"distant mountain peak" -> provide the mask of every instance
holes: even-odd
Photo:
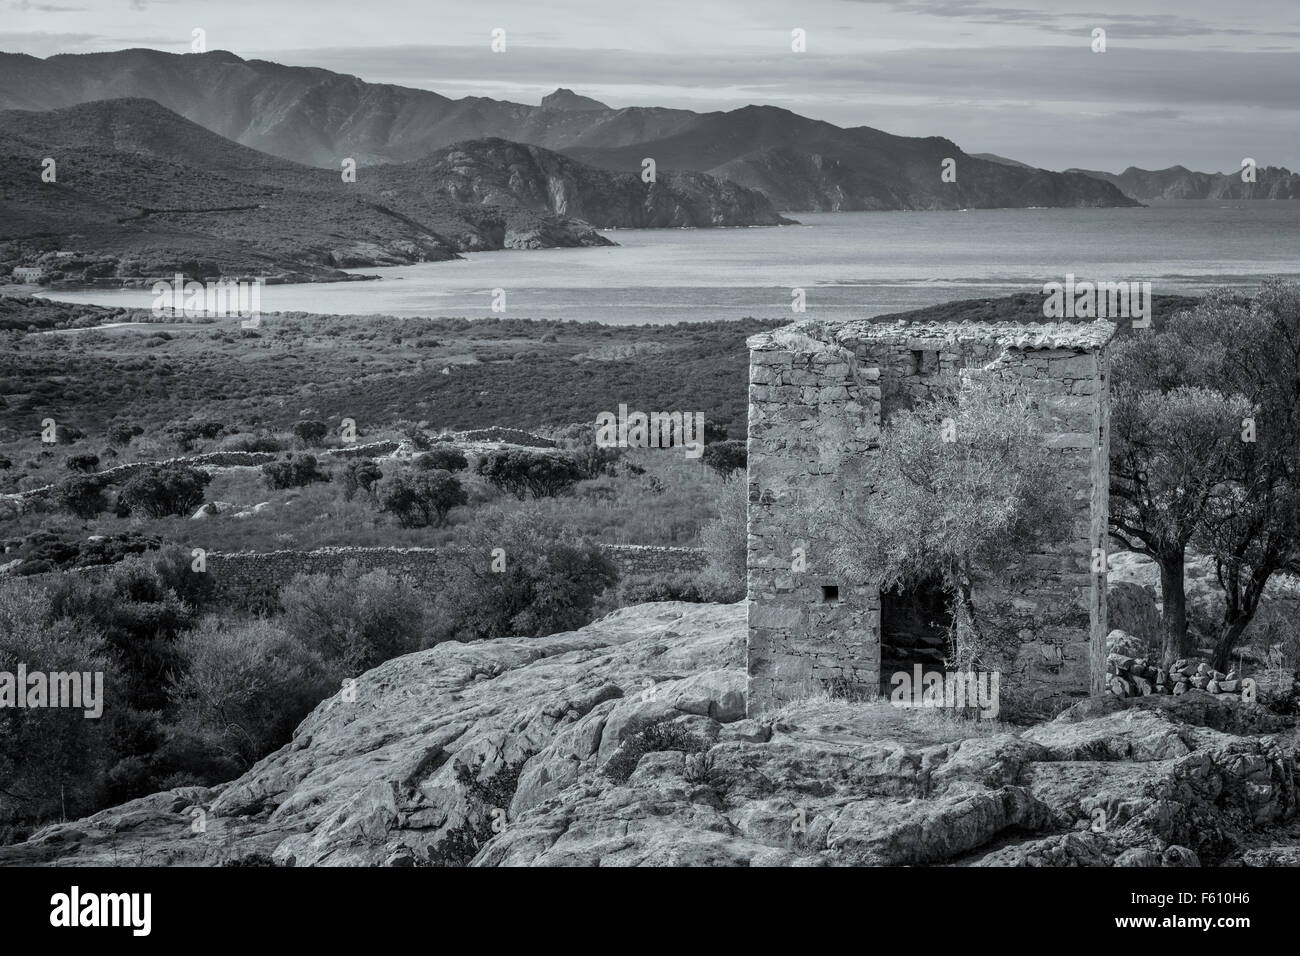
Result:
[[[582,96],[567,88],[557,88],[554,92],[543,97],[541,101],[541,108],[551,110],[584,111],[611,109],[606,104],[589,97]]]

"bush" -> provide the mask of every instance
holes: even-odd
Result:
[[[704,589],[698,580],[685,576],[676,576],[671,578],[627,579],[620,582],[618,597],[620,606],[663,601],[680,601],[692,603],[705,603],[714,601],[716,596]]]
[[[301,420],[294,423],[291,429],[294,435],[307,445],[317,445],[324,439],[328,432],[328,427],[325,422],[316,420]]]
[[[336,689],[319,654],[265,618],[233,623],[209,615],[180,637],[176,647],[186,666],[182,675],[173,678],[169,686],[169,698],[182,716],[180,729],[230,758],[243,769],[289,740],[294,729],[318,703]]]
[[[729,440],[706,445],[702,456],[705,464],[712,468],[725,478],[735,471],[745,469],[747,465],[747,447],[745,441]]]
[[[184,666],[174,647],[177,636],[193,624],[197,605],[210,583],[207,576],[190,572],[188,561],[177,548],[164,553],[128,557],[102,575],[61,574],[48,589],[52,617],[88,622],[101,632],[103,650],[115,660],[121,678],[112,698],[135,710],[160,711],[167,703],[166,689],[169,679]]]
[[[617,783],[626,783],[635,771],[642,757],[649,753],[671,751],[676,751],[689,754],[706,752],[709,748],[709,743],[697,734],[692,733],[669,719],[665,719],[648,726],[624,740],[617,751],[604,766],[603,773]]]
[[[102,479],[93,476],[82,475],[69,478],[59,484],[54,493],[55,500],[59,506],[80,518],[88,519],[96,516],[108,508],[108,501],[104,491],[104,483]]]
[[[124,504],[132,511],[141,511],[154,519],[172,515],[189,515],[203,502],[205,489],[212,479],[206,471],[178,464],[153,467],[134,473],[127,481],[119,495],[119,502]]]
[[[391,658],[425,647],[429,609],[426,599],[408,584],[382,569],[362,574],[354,563],[337,575],[297,575],[279,594],[284,613],[281,623],[286,633],[318,653],[330,668],[332,680],[354,675]]]
[[[408,528],[429,526],[442,527],[451,508],[468,503],[468,497],[459,481],[448,471],[433,471],[414,475],[397,475],[383,483],[379,495],[382,510],[393,513],[402,527]]]
[[[349,501],[353,500],[358,490],[373,495],[375,483],[383,478],[383,472],[375,461],[371,459],[359,459],[347,463],[341,471],[344,490],[344,498]]]
[[[267,485],[271,490],[280,490],[297,487],[303,487],[314,482],[326,482],[330,480],[328,473],[321,470],[315,456],[309,454],[291,455],[286,460],[267,463],[262,466],[262,472]]]
[[[530,492],[534,498],[559,495],[587,476],[571,456],[552,454],[544,454],[515,450],[499,450],[484,455],[478,462],[476,472],[499,488],[524,501]]]
[[[55,429],[55,438],[57,444],[72,444],[84,438],[85,432],[73,426],[58,424]]]
[[[51,820],[84,815],[101,807],[101,783],[111,759],[106,720],[85,718],[83,709],[60,707],[23,708],[0,707],[0,821],[0,830]],[[117,680],[111,663],[101,652],[97,630],[85,621],[61,619],[52,614],[46,593],[28,582],[0,582],[0,671],[14,673],[21,662],[29,672],[103,673],[103,697],[115,692]]]
[[[170,425],[166,430],[176,444],[184,451],[192,451],[193,444],[200,439],[212,439],[221,435],[225,430],[225,425],[219,421],[202,421],[181,423]]]
[[[415,468],[426,471],[439,470],[450,472],[462,471],[468,468],[468,462],[464,455],[455,448],[447,447],[439,447],[415,457],[413,464]]]
[[[138,425],[123,423],[115,423],[107,428],[107,440],[111,445],[122,446],[128,445],[134,437],[143,433],[143,428]]]
[[[459,763],[455,766],[455,777],[465,793],[466,811],[465,819],[460,826],[447,830],[429,857],[428,865],[442,867],[467,866],[478,852],[494,835],[492,827],[494,811],[507,809],[512,801],[525,763],[521,761],[517,764],[501,766],[487,781],[479,780],[480,774]]]
[[[722,483],[718,504],[719,517],[705,524],[700,533],[700,542],[708,556],[707,566],[699,578],[703,589],[723,603],[732,603],[744,599],[746,590],[747,542],[747,482],[744,474],[733,474]]]
[[[19,576],[53,570],[111,564],[121,561],[125,556],[158,549],[161,538],[135,530],[129,530],[118,534],[103,536],[96,540],[87,540],[82,533],[56,529],[43,529],[27,536],[20,541],[16,550],[23,563],[15,570]]]
[[[463,539],[470,555],[441,594],[444,605],[449,607],[450,635],[462,641],[516,635],[541,636],[589,624],[596,598],[618,580],[618,572],[602,549],[588,541],[575,539],[570,529],[526,515],[510,514],[495,524],[488,522]],[[485,558],[498,546],[506,551],[504,571],[492,571]]]
[[[403,428],[402,433],[415,449],[421,451],[426,451],[430,449],[433,443],[427,434],[418,426],[414,424],[409,424]]]
[[[285,442],[281,439],[269,434],[260,432],[253,435],[246,435],[242,434],[230,436],[220,445],[224,451],[266,452],[275,453],[285,450]]]
[[[93,454],[82,454],[68,457],[64,462],[65,468],[72,471],[87,473],[93,473],[98,469],[100,462],[99,457]]]

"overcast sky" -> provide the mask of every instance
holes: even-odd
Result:
[[[461,0],[216,0],[0,0],[0,49],[39,56],[141,47],[188,53],[192,28],[205,29],[208,49],[355,74],[363,79],[426,88],[451,96],[482,95],[534,104],[559,85],[619,107],[646,104],[721,111],[753,103],[777,105],[843,126],[866,125],[905,135],[944,135],[969,152],[994,152],[1047,168],[1160,168],[1178,163],[1197,169],[1227,171],[1248,155],[1260,164],[1300,168],[1300,0],[966,0]],[[807,52],[791,52],[793,28],[807,31]],[[505,53],[488,48],[493,28],[506,30]],[[1106,30],[1106,53],[1092,52],[1092,30]]]

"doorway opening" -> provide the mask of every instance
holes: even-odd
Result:
[[[880,641],[880,678],[882,694],[887,696],[892,687],[890,680],[895,673],[905,670],[910,676],[918,663],[924,671],[945,672],[945,661],[950,651],[949,638],[952,621],[949,593],[938,575],[914,583],[905,588],[900,587],[881,592]]]

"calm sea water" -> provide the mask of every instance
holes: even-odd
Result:
[[[492,289],[506,289],[506,316],[597,321],[613,324],[660,323],[746,317],[791,317],[791,288],[806,289],[809,316],[864,317],[956,300],[1034,290],[1071,272],[1081,279],[1151,281],[1154,293],[1198,293],[1219,285],[1250,286],[1269,274],[1300,279],[1300,201],[1205,202],[1164,203],[1139,209],[1054,209],[794,214],[802,225],[786,227],[607,231],[619,247],[481,253],[460,261],[355,271],[382,279],[362,283],[278,285],[263,289],[262,310],[349,314],[490,317]],[[147,289],[54,294],[60,300],[147,308],[154,300]]]

